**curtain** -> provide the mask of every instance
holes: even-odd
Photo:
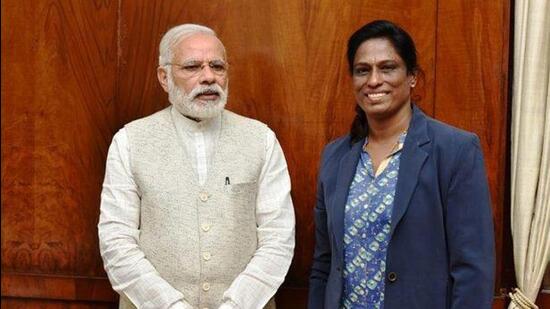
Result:
[[[518,287],[510,296],[512,301],[508,309],[523,308],[537,308],[534,304],[539,291],[544,273],[550,259],[550,12],[550,0],[517,0],[515,4],[514,63],[512,110],[511,207],[511,224],[516,278]]]

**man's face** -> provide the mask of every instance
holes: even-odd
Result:
[[[158,68],[158,78],[165,91],[169,93],[169,100],[182,114],[195,118],[201,119],[214,117],[222,111],[227,99],[227,67],[224,48],[222,44],[215,36],[207,34],[196,34],[182,40],[172,47],[173,58],[170,64],[171,69],[167,70],[163,67]]]

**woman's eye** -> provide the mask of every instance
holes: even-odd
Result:
[[[368,74],[369,70],[368,68],[361,67],[359,68],[355,68],[354,73],[354,75],[359,75],[359,76]]]

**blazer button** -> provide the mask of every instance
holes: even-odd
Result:
[[[388,281],[391,282],[395,282],[397,279],[397,274],[394,272],[389,272],[387,276]]]
[[[341,272],[341,268],[339,267],[338,267],[335,269],[339,272]]]

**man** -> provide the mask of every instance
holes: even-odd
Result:
[[[101,213],[98,226],[101,253],[112,287],[121,294],[120,308],[178,308],[274,308],[273,297],[288,271],[294,248],[294,215],[290,192],[290,179],[282,150],[274,134],[266,125],[225,110],[228,89],[227,64],[224,46],[211,29],[199,25],[185,24],[170,29],[161,40],[158,73],[159,83],[168,94],[171,106],[148,117],[129,123],[115,135],[109,151],[101,202]]]

